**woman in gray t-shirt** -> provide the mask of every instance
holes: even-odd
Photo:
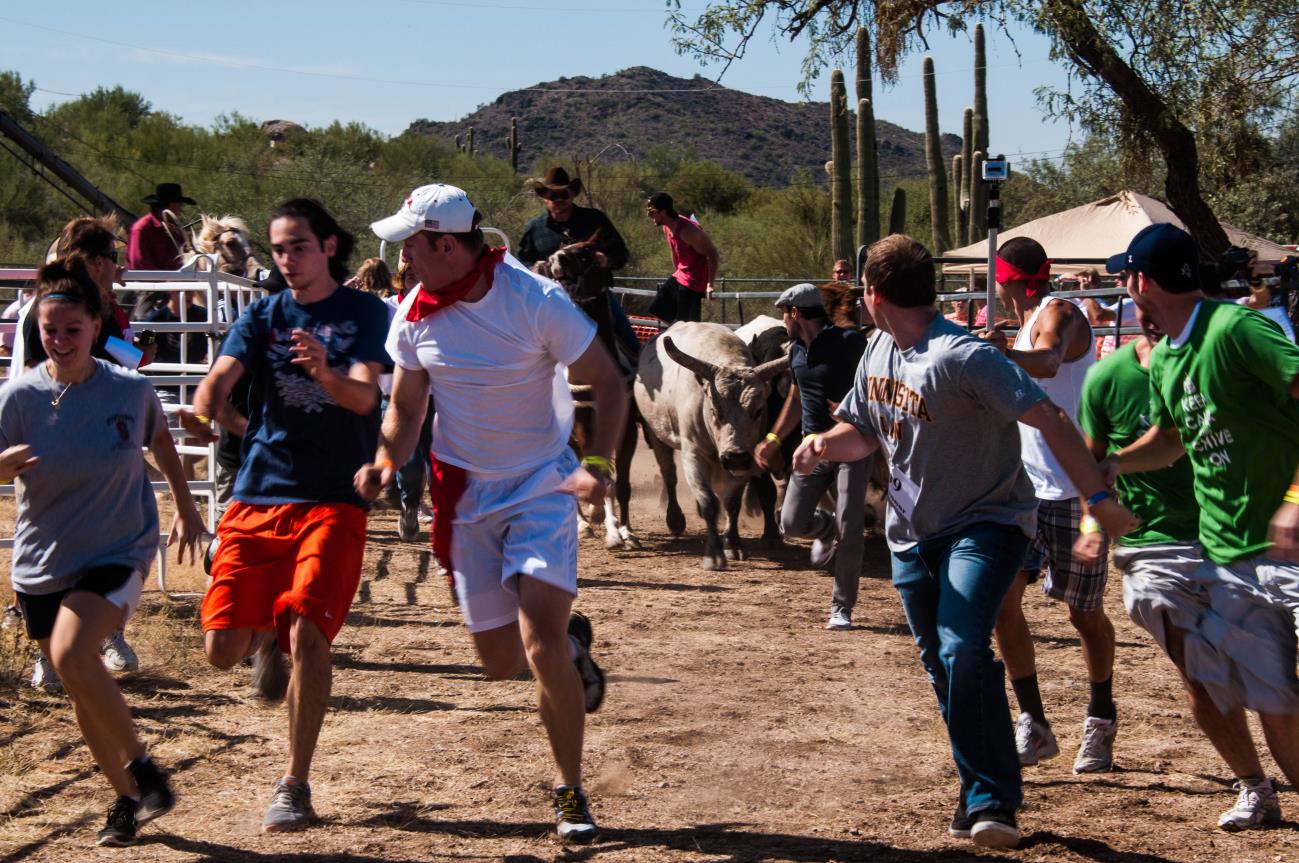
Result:
[[[28,633],[54,665],[73,704],[75,716],[89,749],[118,796],[96,844],[121,846],[133,842],[137,825],[169,811],[175,802],[165,775],[152,763],[136,733],[130,711],[117,684],[100,659],[100,644],[133,612],[158,543],[158,512],[144,464],[143,448],[148,447],[166,477],[177,508],[169,539],[192,558],[204,526],[195,508],[158,397],[145,378],[90,355],[101,325],[99,290],[80,256],[51,262],[39,271],[35,313],[48,359],[9,382],[0,392],[0,482],[16,481],[17,511],[11,578]]]

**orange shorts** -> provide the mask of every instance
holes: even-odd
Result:
[[[211,568],[212,577],[201,608],[203,630],[276,629],[281,649],[289,653],[290,610],[314,622],[331,643],[343,625],[359,584],[366,538],[367,516],[365,510],[350,504],[299,503],[275,505],[258,505],[232,501],[218,527],[219,544]]]

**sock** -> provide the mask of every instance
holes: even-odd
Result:
[[[582,646],[575,636],[570,634],[568,638],[570,649],[570,659],[576,661],[581,654],[582,650]]]
[[[1035,720],[1045,725],[1050,725],[1045,716],[1036,674],[1034,674],[1011,681],[1021,711],[1030,715]]]
[[[1103,682],[1090,682],[1090,699],[1087,710],[1088,716],[1109,720],[1116,720],[1116,707],[1112,698],[1112,676]]]
[[[1238,776],[1237,779],[1244,784],[1250,786],[1256,786],[1262,783],[1267,778],[1262,773],[1257,775],[1245,776]]]

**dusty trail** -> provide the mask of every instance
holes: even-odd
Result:
[[[27,649],[12,628],[0,636],[0,861],[369,861],[590,859],[604,861],[959,861],[993,857],[945,834],[956,790],[943,729],[892,588],[882,541],[872,539],[854,631],[825,632],[830,581],[806,567],[803,547],[769,552],[750,541],[751,559],[724,573],[705,573],[697,565],[702,543],[692,511],[686,538],[665,535],[648,453],[638,453],[634,524],[646,544],[643,551],[607,553],[601,541],[582,540],[581,606],[595,622],[598,656],[610,677],[609,698],[588,729],[588,781],[604,840],[588,848],[564,852],[553,838],[548,802],[549,760],[529,681],[493,683],[482,677],[453,603],[424,546],[397,541],[395,511],[375,510],[362,594],[336,645],[335,688],[311,783],[323,826],[299,835],[260,836],[256,829],[273,780],[285,762],[284,712],[244,701],[245,672],[216,672],[202,663],[195,596],[166,601],[151,591],[130,629],[147,670],[126,680],[127,695],[160,761],[173,768],[181,801],[175,813],[143,830],[139,846],[126,851],[92,847],[110,795],[77,737],[64,701],[17,685],[29,669]],[[1005,856],[1023,860],[1177,863],[1184,861],[1289,861],[1299,859],[1299,824],[1235,837],[1215,830],[1216,816],[1232,802],[1223,767],[1195,729],[1167,661],[1123,615],[1116,583],[1106,605],[1118,629],[1119,773],[1080,778],[1069,772],[1086,699],[1085,675],[1075,637],[1062,610],[1035,594],[1026,605],[1036,638],[1045,698],[1065,753],[1026,774],[1025,847]],[[200,591],[202,573],[172,570],[173,589]],[[1282,793],[1283,811],[1299,814],[1299,794]]]

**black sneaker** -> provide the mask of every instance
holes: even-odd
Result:
[[[579,653],[574,661],[582,681],[584,690],[585,709],[587,713],[592,713],[599,709],[605,694],[605,677],[603,672],[591,657],[590,650],[593,640],[593,628],[588,618],[580,612],[575,611],[571,613],[567,633],[579,643]]]
[[[560,786],[554,789],[554,801],[558,834],[561,841],[582,844],[590,843],[595,837],[598,829],[590,812],[588,800],[583,790],[577,786]]]
[[[134,815],[136,825],[140,826],[171,811],[175,807],[176,798],[170,787],[166,774],[147,755],[128,763],[127,768],[136,782],[139,799]]]
[[[975,844],[989,848],[1004,849],[1017,847],[1020,839],[1020,833],[1013,812],[994,809],[978,811],[973,818],[975,822],[970,832],[970,837]]]
[[[106,826],[97,833],[96,846],[120,847],[130,846],[135,843],[137,828],[136,816],[137,804],[131,797],[119,796],[108,810]]]
[[[961,789],[958,798],[957,806],[949,827],[949,835],[955,838],[970,838],[972,829],[976,819],[968,814],[964,798],[965,790]]]
[[[257,697],[271,703],[278,702],[285,697],[289,680],[289,674],[282,651],[279,646],[277,633],[273,630],[262,636],[264,643],[252,654],[253,666],[251,674],[251,685]]]

